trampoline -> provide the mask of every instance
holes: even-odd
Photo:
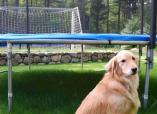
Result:
[[[150,40],[150,36],[148,35],[134,35],[116,34],[88,34],[90,33],[82,34],[77,34],[59,33],[53,33],[49,34],[1,34],[0,37],[0,42],[1,44],[5,44],[7,45],[8,69],[8,108],[10,112],[12,105],[12,99],[13,95],[12,88],[12,50],[12,44],[42,44],[51,43],[78,44],[109,44],[109,45],[113,44],[117,44],[140,45],[147,45],[145,46],[149,47]],[[147,59],[146,75],[146,79],[145,88],[144,98],[146,101],[147,102],[148,97],[149,73],[150,66],[152,65],[152,61],[149,61],[152,59]],[[153,58],[152,51],[154,49],[149,49],[148,47],[147,54],[147,58]],[[156,40],[155,44],[157,44],[157,37],[156,35],[155,42]]]
[[[79,33],[75,34],[65,33],[52,33],[47,34],[43,33],[45,34],[4,34],[0,35],[0,42],[3,43],[8,43],[6,42],[15,43],[29,43],[33,44],[44,43],[64,43],[85,44],[134,44],[143,45],[147,45],[150,41],[149,35],[137,35],[131,34],[133,35],[121,34],[96,34],[82,33],[84,34]],[[157,42],[157,38],[156,36],[156,40]]]

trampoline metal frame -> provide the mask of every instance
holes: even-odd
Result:
[[[12,86],[12,44],[42,44],[51,43],[55,43],[74,44],[81,44],[82,46],[81,53],[83,53],[83,44],[107,44],[112,45],[110,44],[116,45],[116,44],[134,45],[138,44],[139,45],[145,45],[147,46],[146,65],[145,83],[144,96],[143,94],[144,102],[144,106],[148,105],[147,104],[148,98],[149,82],[149,70],[151,67],[153,63],[152,61],[152,57],[153,49],[150,48],[149,43],[150,42],[144,41],[113,41],[101,40],[95,41],[97,40],[64,40],[52,39],[50,40],[34,40],[15,40],[7,41],[7,50],[8,68],[8,111],[10,112],[12,109],[12,101],[13,97]],[[28,53],[30,54],[30,48]],[[83,63],[83,62],[82,60],[81,63]],[[30,57],[29,54],[28,57]],[[83,64],[82,64],[82,68],[83,66]],[[157,45],[157,42],[156,43]],[[30,70],[30,67],[29,68]]]

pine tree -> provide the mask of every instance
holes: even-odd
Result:
[[[94,10],[91,11],[91,17],[90,26],[91,24],[90,28],[90,32],[94,32],[98,33],[101,32],[100,26],[100,22],[101,24],[103,19],[104,22],[105,16],[105,4],[104,0],[94,0],[91,2],[94,2],[90,5],[93,5],[90,7]]]

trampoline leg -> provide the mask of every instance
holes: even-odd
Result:
[[[31,66],[30,55],[30,46],[31,45],[27,44],[28,54],[28,59],[29,71],[31,70]]]
[[[12,90],[12,44],[9,42],[7,42],[7,48],[8,52],[7,53],[8,67],[8,111],[10,112],[12,109],[12,99],[13,95]]]
[[[83,44],[81,44],[81,67],[83,70]]]
[[[141,60],[142,52],[142,48],[139,44],[139,67],[138,65],[139,69],[139,74],[141,71]]]
[[[151,67],[152,69],[153,64],[152,63],[153,59],[152,61],[153,55],[153,49],[152,49],[148,47],[147,48],[147,53],[146,64],[146,68],[145,81],[144,93],[143,98],[143,106],[146,110],[148,102],[148,98],[149,84],[149,71]]]

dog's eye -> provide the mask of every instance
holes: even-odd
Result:
[[[135,57],[132,57],[132,60],[135,60]]]
[[[123,62],[123,63],[127,61],[124,59],[120,61]]]

